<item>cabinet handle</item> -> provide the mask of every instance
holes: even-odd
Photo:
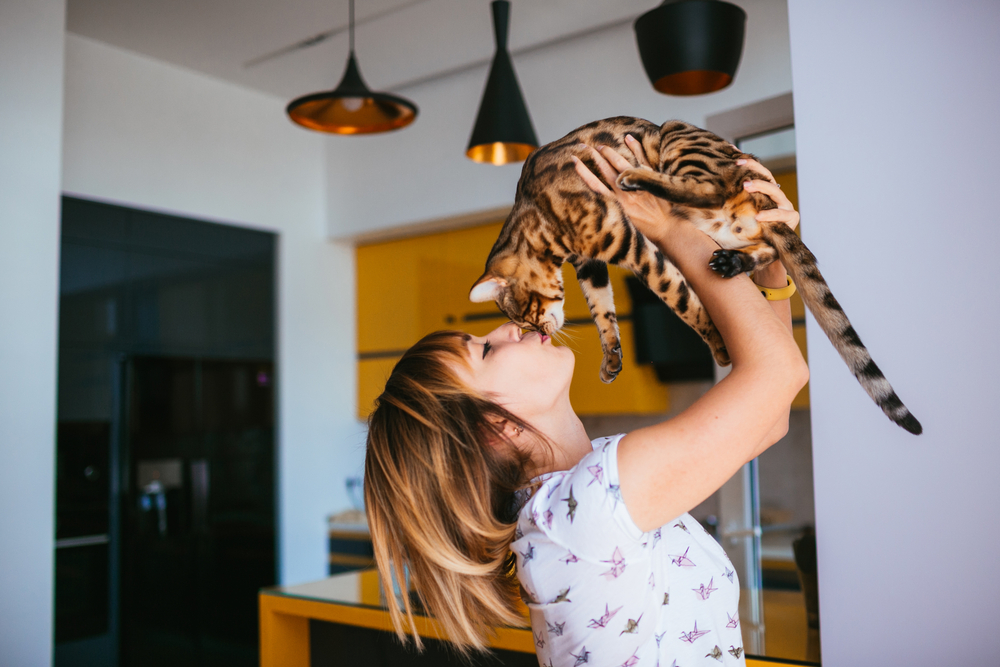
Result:
[[[95,535],[71,538],[65,538],[56,540],[55,545],[56,549],[105,544],[109,543],[109,538],[108,534]]]

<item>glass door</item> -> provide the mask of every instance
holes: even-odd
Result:
[[[732,561],[741,583],[740,625],[743,629],[745,650],[748,654],[813,662],[819,661],[818,594],[816,586],[815,526],[808,385],[793,401],[788,434],[757,459],[749,463],[718,492],[718,517],[717,536]],[[787,196],[798,210],[794,126],[739,139],[736,143],[743,151],[754,154],[773,174]],[[795,294],[792,301],[793,333],[806,359],[805,309],[800,297]],[[728,369],[719,369],[721,378]]]

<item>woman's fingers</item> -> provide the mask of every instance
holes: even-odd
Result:
[[[617,177],[622,169],[616,167],[615,163],[609,162],[607,153],[602,150],[599,150],[585,144],[580,144],[581,148],[590,155],[599,171],[606,181],[617,192],[615,185]],[[602,145],[601,149],[606,149]]]
[[[794,208],[789,200],[776,183],[771,182],[758,179],[752,179],[744,182],[744,189],[750,192],[759,192],[768,196],[777,204],[778,208],[790,210]]]
[[[580,144],[579,148],[591,156],[597,169],[607,182],[611,184],[611,191],[607,188],[586,164],[578,156],[573,156],[576,170],[591,189],[606,194],[615,194],[619,196],[624,194],[617,187],[616,182],[618,176],[621,172],[634,167],[629,161],[614,149],[603,145],[597,148],[584,144]],[[648,164],[641,145],[633,136],[627,134],[626,142],[640,166],[648,168]]]
[[[615,150],[607,146],[602,146],[597,147],[597,152],[614,171],[614,175],[612,181],[616,180],[618,174],[627,169],[633,168],[631,164]],[[606,177],[609,174],[605,172]]]
[[[770,182],[774,183],[775,181],[772,173],[764,166],[755,160],[745,159],[741,159],[736,162],[737,165],[744,165],[757,172],[765,176]]]
[[[646,157],[642,144],[632,135],[626,135],[625,140],[626,144],[632,152],[638,163],[642,167],[651,168]]]
[[[760,222],[780,222],[786,224],[793,230],[798,226],[800,218],[798,212],[791,209],[776,208],[778,209],[771,209],[759,212],[754,218]]]
[[[574,162],[576,171],[581,177],[589,188],[598,193],[608,195],[612,194],[605,184],[575,155],[571,157]]]
[[[770,181],[752,179],[744,183],[745,190],[752,192],[759,192],[768,196],[775,202],[777,208],[759,212],[755,217],[758,222],[780,222],[788,225],[791,229],[795,229],[799,222],[799,215],[794,209],[793,205],[777,184],[773,181],[773,177],[767,169],[755,161],[741,161],[756,171],[768,177]]]

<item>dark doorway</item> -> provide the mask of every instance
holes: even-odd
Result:
[[[274,362],[274,234],[180,218],[66,197],[63,201],[57,458],[56,665],[257,665],[257,589],[275,582],[274,412],[276,368]]]

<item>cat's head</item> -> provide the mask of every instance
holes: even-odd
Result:
[[[491,262],[486,271],[476,282],[470,292],[469,299],[474,302],[495,301],[502,312],[519,326],[549,335],[560,329],[564,325],[562,271],[554,265],[520,259],[508,258],[508,261]]]

